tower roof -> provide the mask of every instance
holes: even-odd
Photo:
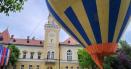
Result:
[[[8,29],[9,28],[6,29],[2,32],[0,33],[2,38],[3,38],[2,42],[4,43],[8,43],[10,39],[10,35]]]
[[[74,45],[78,45],[79,44],[74,38],[70,37],[63,42],[61,44]]]

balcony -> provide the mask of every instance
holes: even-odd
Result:
[[[45,59],[45,63],[56,63],[56,59]]]

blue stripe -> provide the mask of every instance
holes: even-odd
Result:
[[[76,15],[71,7],[70,7],[66,9],[65,12],[66,15],[72,23],[77,30],[81,35],[88,45],[91,45],[91,43],[85,32],[78,19]]]
[[[102,43],[101,34],[99,23],[98,17],[96,4],[96,0],[82,0],[85,10],[87,14],[88,18],[90,22],[90,24],[92,28],[95,38],[97,43]]]
[[[3,48],[4,47],[0,46],[0,57],[1,55],[0,60],[0,65],[1,63],[3,52]]]
[[[121,0],[110,0],[109,4],[110,2],[109,13],[109,23],[108,36],[108,42],[112,42],[114,37],[115,27],[116,27],[117,19],[118,15],[121,2]]]
[[[81,42],[81,45],[85,48],[84,44],[79,40],[76,36],[68,27],[68,26],[65,25],[65,24],[61,19],[56,13],[53,9],[48,2],[48,0],[46,0],[47,6],[49,10],[58,22],[59,23],[72,35],[80,44]]]
[[[124,30],[126,26],[131,15],[131,4],[130,4],[126,15],[122,26],[119,34],[117,39],[117,43],[120,39],[120,37],[121,37]],[[131,3],[131,2],[130,1],[130,3]]]

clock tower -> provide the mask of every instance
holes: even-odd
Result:
[[[59,64],[58,66],[59,62],[59,34],[60,28],[56,23],[56,22],[52,17],[50,14],[48,18],[49,19],[48,24],[45,25],[45,39],[44,44],[44,48],[43,52],[44,50],[44,55],[45,65],[43,66],[47,67],[43,69],[55,69],[59,68]]]

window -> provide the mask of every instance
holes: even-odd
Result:
[[[24,65],[21,65],[21,69],[24,69]]]
[[[41,59],[41,54],[42,53],[38,52],[38,59]]]
[[[51,66],[50,69],[53,69]]]
[[[52,52],[51,55],[51,59],[54,59],[54,52]]]
[[[53,39],[51,39],[51,43],[53,43]]]
[[[70,68],[73,69],[73,66]]]
[[[68,66],[64,67],[67,69],[68,69]]]
[[[73,51],[69,50],[67,52],[67,61],[71,61],[72,59],[72,52]]]
[[[54,59],[54,52],[48,51],[47,55],[47,59]]]
[[[47,59],[50,59],[50,51],[48,51],[47,55]]]
[[[37,64],[36,69],[39,69],[39,65],[38,66]]]
[[[13,42],[16,42],[15,38],[14,40],[13,38]]]
[[[33,69],[32,65],[29,65],[29,69]]]
[[[31,60],[32,58],[33,60],[34,52],[29,53],[31,54],[30,57]]]
[[[27,58],[26,57],[27,52],[23,52],[23,59]]]
[[[47,69],[54,69],[51,67],[47,67]]]
[[[79,69],[79,67],[76,68]]]
[[[13,65],[13,69],[16,69],[16,65]]]

